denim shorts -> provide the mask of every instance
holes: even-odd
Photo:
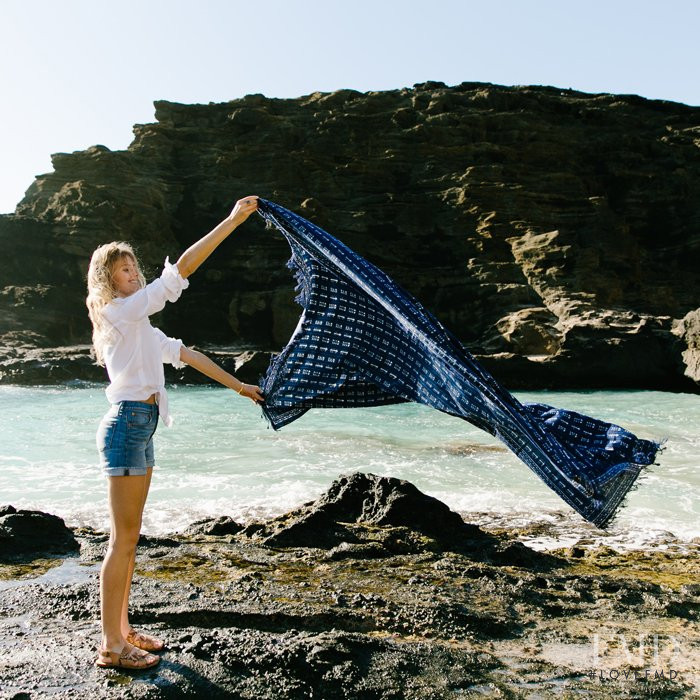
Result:
[[[146,475],[146,469],[155,465],[153,439],[158,422],[158,405],[138,401],[122,401],[111,405],[110,409],[102,419],[97,431],[96,441],[102,467],[106,476]]]

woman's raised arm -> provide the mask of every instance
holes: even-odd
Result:
[[[193,273],[231,232],[247,219],[250,214],[257,209],[257,201],[258,197],[253,195],[238,200],[229,216],[221,222],[211,231],[191,246],[181,255],[176,264],[181,276],[185,279]]]

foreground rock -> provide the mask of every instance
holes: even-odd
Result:
[[[521,543],[498,540],[475,525],[465,523],[460,516],[440,501],[421,492],[411,483],[401,479],[358,473],[337,479],[323,496],[279,517],[261,523],[251,522],[240,533],[267,545],[276,547],[299,546],[330,549],[328,558],[376,558],[398,554],[409,554],[428,550],[439,551],[457,551],[467,553],[475,560],[545,567],[552,563],[552,558],[526,548]]]
[[[201,522],[190,532],[145,539],[138,551],[131,622],[163,636],[169,643],[157,670],[139,673],[98,670],[92,666],[99,638],[98,568],[108,535],[85,528],[74,532],[81,545],[81,559],[70,559],[38,578],[0,582],[0,661],[4,697],[21,697],[162,698],[198,697],[268,699],[326,698],[429,699],[473,697],[591,697],[680,697],[700,692],[699,550],[681,552],[670,542],[664,551],[618,554],[607,548],[589,549],[584,544],[541,555],[520,544],[518,551],[531,554],[518,562],[494,559],[491,554],[509,550],[516,533],[486,532],[458,521],[448,508],[404,482],[357,474],[338,479],[320,499],[282,517],[240,529],[231,519]],[[404,506],[415,507],[417,530],[409,526]],[[22,575],[19,565],[0,568],[5,578]],[[71,581],[59,585],[58,571],[71,566]],[[315,521],[320,534],[313,547],[309,529]],[[649,679],[631,680],[632,669],[642,676],[651,668]],[[268,541],[284,534],[284,545]],[[334,534],[330,538],[319,531],[328,526]],[[471,546],[481,540],[486,551]],[[461,549],[459,539],[473,543]]]
[[[511,87],[471,82],[453,86],[431,82],[397,90],[363,93],[347,90],[280,100],[252,94],[223,104],[187,105],[157,100],[154,123],[134,125],[134,140],[127,150],[114,152],[101,145],[52,156],[53,171],[36,177],[14,214],[0,216],[0,246],[13,251],[0,268],[0,345],[49,348],[89,343],[90,331],[85,305],[85,274],[92,249],[111,239],[129,240],[138,248],[149,278],[228,213],[235,195],[253,191],[317,222],[384,270],[429,308],[505,385],[515,388],[643,388],[698,392],[700,382],[698,312],[700,165],[697,154],[700,108],[630,95],[590,94],[544,86]],[[240,344],[266,351],[279,351],[294,330],[301,310],[294,302],[293,281],[284,264],[290,253],[285,241],[253,219],[219,248],[177,304],[167,306],[155,323],[189,344]]]
[[[22,555],[71,553],[79,550],[79,546],[71,530],[67,527],[62,519],[54,515],[32,510],[18,510],[9,505],[0,507],[0,561],[7,561]]]

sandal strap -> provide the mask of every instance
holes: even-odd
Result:
[[[138,653],[142,651],[134,645],[131,645],[131,649],[127,651],[122,650],[122,652],[119,657],[121,662],[122,659],[133,662],[139,662],[150,663],[151,659],[147,658],[154,656],[149,652]]]
[[[103,665],[114,667],[137,668],[151,667],[158,658],[149,652],[139,653],[142,650],[132,644],[128,651],[126,643],[120,653],[106,649],[100,648],[98,654]]]
[[[127,641],[133,644],[132,640],[134,640],[145,644],[149,644],[155,646],[157,642],[161,641],[156,637],[136,630],[132,627],[127,635]]]

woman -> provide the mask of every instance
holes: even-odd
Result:
[[[132,248],[127,244],[114,242],[101,246],[93,253],[88,272],[88,296],[86,301],[93,326],[93,342],[98,363],[106,366],[110,381],[106,394],[112,405],[99,426],[96,438],[102,466],[109,482],[108,491],[111,527],[109,544],[101,570],[100,583],[102,638],[96,665],[105,668],[114,667],[144,669],[157,665],[161,657],[151,652],[163,649],[163,640],[132,629],[128,620],[128,603],[142,516],[154,464],[153,436],[160,416],[167,425],[171,425],[164,382],[163,361],[181,367],[187,364],[257,404],[263,399],[258,386],[242,383],[201,353],[185,347],[180,340],[170,338],[150,324],[148,317],[162,309],[167,301],[175,302],[189,283],[187,279],[229,234],[257,210],[257,196],[249,196],[238,201],[229,216],[184,252],[174,266],[166,259],[161,277],[146,285]]]

